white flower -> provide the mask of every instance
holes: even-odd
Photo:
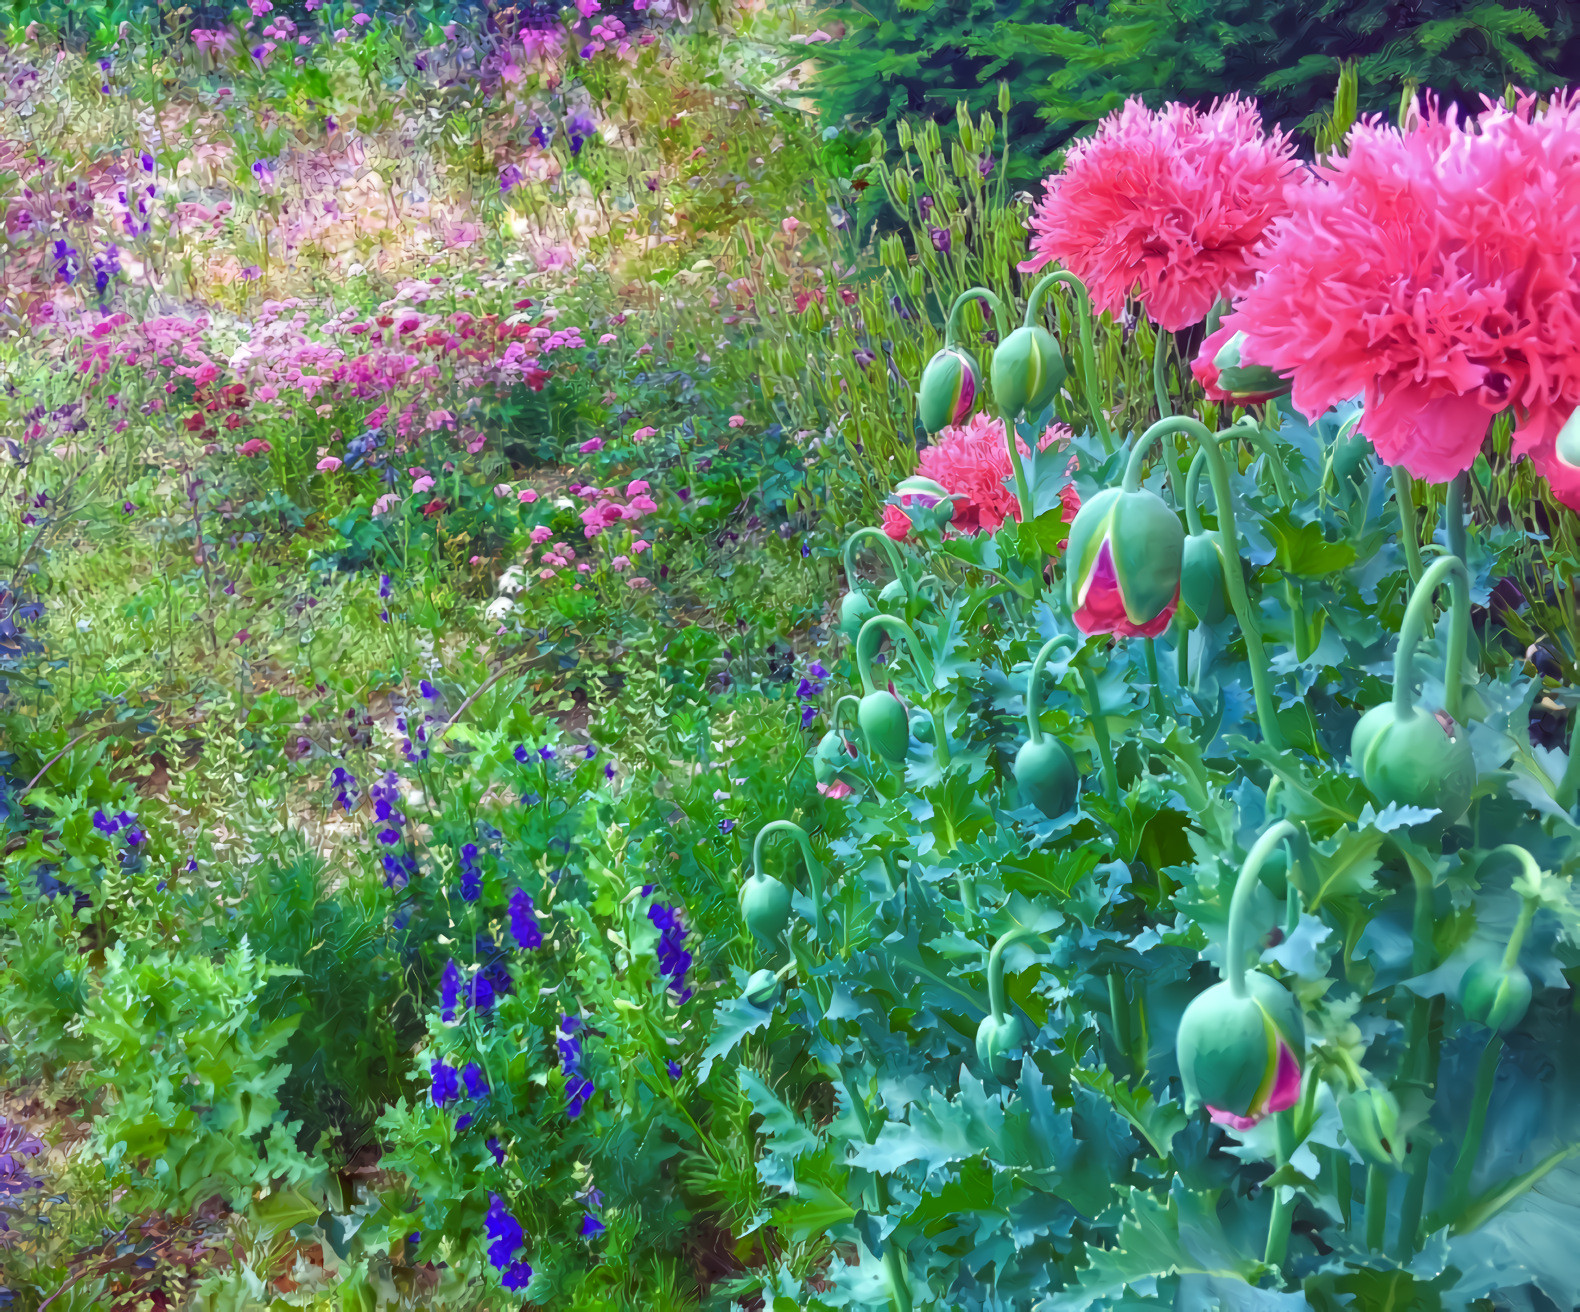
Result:
[[[490,602],[485,611],[485,616],[489,621],[498,622],[513,612],[515,608],[512,600],[507,596],[500,596]]]

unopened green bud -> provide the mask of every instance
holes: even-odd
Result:
[[[980,1063],[1002,1082],[1008,1083],[1014,1079],[1018,1064],[1009,1054],[1025,1047],[1026,1039],[1025,1027],[1018,1015],[1008,1014],[998,1020],[990,1013],[980,1023],[976,1038],[976,1047]]]
[[[1214,625],[1224,619],[1227,612],[1227,600],[1222,557],[1214,534],[1201,533],[1186,536],[1183,548],[1181,571],[1180,600],[1181,610],[1188,611],[1192,622]]]
[[[780,991],[780,982],[773,970],[759,969],[748,978],[744,995],[747,1001],[754,1006],[764,1010],[770,1009],[778,999]]]
[[[919,417],[927,433],[935,433],[948,426],[961,424],[968,418],[975,406],[980,387],[980,370],[972,356],[957,347],[945,347],[935,354],[923,371],[917,399]]]
[[[923,268],[918,264],[911,267],[909,283],[909,291],[913,297],[922,297],[925,285],[925,276]]]
[[[1361,717],[1352,733],[1351,756],[1365,784],[1380,805],[1437,809],[1448,824],[1457,821],[1466,811],[1478,776],[1468,734],[1444,712],[1430,712],[1417,705],[1401,716],[1391,700],[1370,709]]]
[[[1370,1166],[1401,1168],[1405,1161],[1405,1136],[1399,1129],[1400,1107],[1394,1095],[1384,1087],[1368,1086],[1348,1093],[1339,1099],[1339,1112],[1346,1137]]]
[[[977,138],[974,125],[964,100],[957,102],[957,121],[960,143],[966,152],[975,152],[978,148]]]
[[[802,319],[809,332],[819,332],[824,327],[825,321],[821,302],[814,297],[808,301],[806,308],[802,315]]]
[[[1463,977],[1460,989],[1461,1005],[1469,1018],[1501,1033],[1506,1033],[1516,1027],[1525,1016],[1532,998],[1532,983],[1527,973],[1517,965],[1505,969],[1499,959],[1485,958],[1474,962]]]
[[[1056,339],[1045,329],[1036,325],[1026,325],[1011,332],[994,352],[990,368],[994,398],[998,408],[1012,418],[1025,414],[1030,418],[1040,413],[1056,396],[1066,377],[1065,364]]]
[[[862,697],[858,710],[858,722],[872,750],[892,763],[900,764],[905,761],[909,745],[909,718],[905,707],[895,695],[886,689],[879,689]]]
[[[1009,82],[1001,80],[998,86],[997,105],[1000,115],[1007,114],[1011,106],[1011,96]]]
[[[908,204],[912,193],[911,178],[909,170],[895,170],[891,176],[891,183],[896,198],[902,206]]]
[[[897,125],[897,137],[899,146],[903,150],[908,150],[912,147],[913,138],[909,120],[901,119]]]

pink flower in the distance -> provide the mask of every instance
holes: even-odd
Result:
[[[269,453],[272,449],[271,444],[263,439],[253,438],[243,443],[237,447],[238,454],[248,458]]]
[[[639,555],[649,549],[651,544],[642,539],[636,539],[631,545],[630,550],[633,555]]]
[[[493,490],[495,496],[503,498],[509,496],[513,490],[508,483],[501,483],[496,485]]]
[[[605,333],[599,337],[598,342],[601,345],[607,345],[615,342],[618,340],[616,335],[612,333]]]
[[[800,225],[799,220],[792,216],[783,219],[780,225],[783,232],[787,235],[793,235]]]
[[[639,479],[630,482],[625,491],[625,497],[630,498],[642,495],[650,491],[650,482]]]
[[[1365,396],[1360,428],[1384,460],[1428,481],[1446,481],[1472,466],[1494,414],[1514,407],[1514,451],[1531,456],[1562,498],[1580,507],[1580,474],[1556,458],[1555,438],[1580,401],[1580,94],[1559,93],[1539,116],[1532,96],[1522,96],[1513,110],[1496,101],[1473,122],[1423,101],[1406,132],[1372,120],[1352,128],[1347,154],[1318,169],[1318,184],[1304,189],[1259,260],[1258,282],[1222,326],[1246,333],[1243,352],[1259,364],[1292,375],[1295,407],[1310,416],[1360,392]]]
[[[1101,122],[1095,135],[1070,147],[1063,170],[1045,180],[1045,194],[1030,218],[1032,257],[1018,266],[1030,273],[1055,260],[1084,280],[1091,294],[1094,311],[1118,313],[1134,291],[1155,323],[1172,332],[1199,323],[1220,297],[1232,297],[1250,288],[1256,270],[1250,256],[1275,219],[1289,212],[1300,168],[1291,140],[1281,130],[1265,136],[1256,104],[1231,96],[1205,112],[1173,102],[1154,113],[1136,98]]]
[[[655,435],[657,430],[651,427],[645,426],[635,431],[632,435],[633,440],[640,442]]]
[[[1002,422],[978,411],[963,426],[946,426],[920,454],[918,473],[935,481],[951,493],[962,494],[966,500],[956,502],[951,528],[963,534],[997,530],[1007,518],[1020,519],[1020,509],[1010,486],[1012,471]],[[1073,436],[1068,428],[1057,424],[1050,426],[1039,439],[1039,449],[1066,442]],[[1025,441],[1017,439],[1022,455],[1030,453]]]
[[[635,576],[627,580],[627,587],[636,590],[646,590],[651,589],[652,585],[650,580],[643,576]]]
[[[518,495],[518,502],[525,504],[529,504],[538,500],[538,493],[533,489],[528,488],[521,491]]]
[[[433,488],[435,482],[433,478],[428,476],[423,476],[414,480],[412,491],[413,495],[421,494]]]
[[[728,427],[732,429],[743,427],[746,421],[744,415],[736,414],[730,417],[728,421]]]
[[[539,545],[546,541],[553,536],[553,532],[551,528],[545,525],[538,525],[531,530],[530,539],[534,545]]]
[[[579,448],[580,453],[585,454],[590,454],[595,453],[601,450],[604,444],[602,438],[595,437],[581,444]]]
[[[318,462],[316,468],[321,472],[335,472],[341,468],[343,462],[340,457],[330,456],[326,456]]]
[[[622,572],[630,567],[631,562],[628,556],[622,554],[614,557],[611,563],[611,568],[617,572]]]

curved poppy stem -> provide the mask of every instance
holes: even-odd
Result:
[[[1450,644],[1445,663],[1445,710],[1456,723],[1460,723],[1462,669],[1465,647],[1463,627],[1468,628],[1468,573],[1462,561],[1454,556],[1444,556],[1433,562],[1414,587],[1402,623],[1396,652],[1392,701],[1396,716],[1403,717],[1412,713],[1415,707],[1414,681],[1416,652],[1427,624],[1436,590],[1450,574],[1465,584],[1464,589],[1455,588],[1451,604]]]
[[[933,671],[913,630],[896,616],[879,614],[867,620],[858,634],[856,644],[857,662],[865,693],[869,695],[878,690],[872,673],[869,634],[885,631],[903,638],[920,675],[931,689]],[[951,756],[943,724],[937,712],[929,705],[927,709],[934,731],[934,751],[940,763],[946,766],[950,763]]]
[[[1042,707],[1041,676],[1047,661],[1055,650],[1074,650],[1077,641],[1070,635],[1058,635],[1044,644],[1034,659],[1028,679],[1027,694],[1027,718],[1029,739],[1033,744],[1042,742],[1040,715]]]
[[[1009,946],[1024,939],[1041,937],[1040,932],[1023,926],[1011,929],[999,937],[991,948],[987,965],[987,975],[991,1012],[996,1022],[1002,1023],[1007,1013],[1003,957]]]
[[[1205,531],[1201,517],[1199,503],[1201,474],[1206,469],[1206,445],[1199,445],[1194,454],[1185,479],[1183,500],[1188,532],[1193,535],[1199,535]]]
[[[1400,539],[1404,549],[1407,569],[1413,585],[1418,585],[1422,577],[1423,569],[1418,530],[1413,500],[1412,482],[1408,473],[1402,466],[1396,465],[1392,467],[1392,478],[1401,524]]]
[[[1099,686],[1095,674],[1083,667],[1080,671],[1087,705],[1088,717],[1102,769],[1104,798],[1112,805],[1118,805],[1119,791],[1117,773],[1107,726],[1102,711]]]
[[[1259,878],[1262,865],[1278,845],[1299,832],[1292,822],[1280,819],[1263,831],[1251,848],[1237,878],[1231,899],[1223,977],[1230,985],[1232,994],[1239,999],[1247,996],[1245,981],[1248,930],[1247,920],[1252,892]]]
[[[861,732],[859,720],[857,716],[861,699],[852,694],[846,694],[837,700],[830,717],[830,725],[833,730],[838,731],[841,710],[848,704],[852,707],[851,718],[855,720],[855,726],[858,736]]]
[[[1044,276],[1034,287],[1028,307],[1029,323],[1033,304],[1040,310],[1041,298],[1050,287],[1061,283],[1069,286],[1076,297],[1078,308],[1077,318],[1082,350],[1082,385],[1092,417],[1106,455],[1114,453],[1113,437],[1107,423],[1098,389],[1098,380],[1093,343],[1093,317],[1090,295],[1083,281],[1070,271],[1060,269]]]
[[[895,544],[882,529],[874,526],[867,526],[858,529],[847,538],[842,551],[842,558],[848,591],[856,591],[854,571],[854,552],[858,543],[869,538],[880,544],[887,557],[897,579],[901,580],[909,598],[914,596],[915,588],[904,571],[903,560]]]
[[[1019,443],[1013,418],[1001,410],[1000,418],[1004,428],[1006,444],[1010,459],[1015,487],[1017,504],[1020,510],[1019,523],[1026,524],[1032,516],[1032,499],[1024,468],[1024,463],[1018,448]],[[1042,571],[1040,566],[1035,575],[1037,591],[1039,591]],[[1037,555],[1040,562],[1041,551]]]
[[[1002,337],[1006,331],[1008,322],[1002,301],[996,294],[985,288],[973,287],[959,293],[952,304],[946,322],[944,347],[953,346],[960,319],[966,306],[971,300],[980,299],[987,301],[993,309],[995,323]]]
[[[816,931],[820,942],[825,936],[822,870],[811,849],[809,837],[801,826],[792,821],[780,819],[766,824],[755,836],[752,853],[752,866],[754,878],[762,875],[761,858],[766,839],[775,832],[791,832],[801,850],[808,878],[810,893],[814,909]]]
[[[1276,492],[1281,502],[1286,506],[1292,505],[1294,500],[1287,473],[1278,455],[1276,444],[1260,425],[1248,420],[1234,426],[1237,435],[1244,437],[1261,451],[1271,469]]]
[[[1258,718],[1265,741],[1277,751],[1285,746],[1272,697],[1271,676],[1259,625],[1249,599],[1241,569],[1239,537],[1227,467],[1219,445],[1223,439],[1239,435],[1238,425],[1215,435],[1198,420],[1185,416],[1172,416],[1150,426],[1136,442],[1126,467],[1123,486],[1128,493],[1139,490],[1142,463],[1151,444],[1168,434],[1182,431],[1195,438],[1207,461],[1218,511],[1218,540],[1227,592],[1245,640]]]

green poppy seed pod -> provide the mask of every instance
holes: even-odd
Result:
[[[1132,492],[1112,486],[1084,503],[1070,527],[1066,549],[1068,601],[1081,632],[1154,637],[1166,630],[1179,604],[1185,533],[1176,514],[1159,496],[1143,489]]]
[[[1476,780],[1476,769],[1468,735],[1443,712],[1429,712],[1416,705],[1401,715],[1392,701],[1369,709],[1354,728],[1350,753],[1365,785],[1379,804],[1437,809],[1448,824],[1456,821],[1466,812]]]
[[[925,273],[921,265],[917,264],[911,267],[909,282],[909,291],[913,297],[921,297],[925,287]]]
[[[1044,328],[1032,324],[1014,329],[993,353],[990,366],[990,374],[995,402],[1000,410],[1013,418],[1023,415],[1036,416],[1050,403],[1064,382],[1066,367],[1056,339]]]
[[[998,85],[997,106],[999,113],[1003,115],[1008,113],[1012,103],[1009,82],[1001,80]]]
[[[1284,986],[1263,973],[1252,971],[1244,975],[1245,994],[1237,996],[1228,980],[1208,988],[1188,1005],[1180,1021],[1176,1047],[1181,1078],[1189,1102],[1205,1104],[1213,1121],[1239,1129],[1249,1128],[1266,1115],[1290,1108],[1299,1099],[1305,1032],[1299,1004]]]
[[[1460,985],[1460,1002],[1468,1018],[1504,1034],[1515,1028],[1523,1020],[1532,999],[1532,983],[1527,973],[1517,964],[1506,969],[1497,958],[1485,958],[1475,962],[1466,972]]]
[[[879,689],[862,697],[858,710],[858,722],[871,750],[895,765],[905,762],[909,744],[908,714],[902,702],[888,689]]]
[[[752,1005],[764,1010],[770,1009],[777,1002],[780,992],[780,982],[773,970],[759,969],[751,974],[747,981],[744,996]]]
[[[908,170],[895,170],[892,175],[892,184],[895,195],[901,205],[907,205],[912,193],[911,178]]]
[[[927,433],[936,433],[945,427],[962,423],[972,413],[980,388],[980,370],[973,358],[963,350],[950,346],[938,351],[923,370],[917,400],[919,417]]]
[[[752,934],[767,944],[777,944],[789,922],[791,913],[791,892],[780,880],[755,872],[743,882],[739,895],[739,903],[745,923]]]
[[[877,607],[864,592],[853,591],[846,594],[841,603],[840,610],[839,632],[849,639],[854,640],[859,633],[863,624],[874,615],[878,613]]]
[[[897,139],[901,150],[910,150],[913,140],[910,124],[906,119],[900,119],[897,124]]]
[[[1228,608],[1223,563],[1215,533],[1196,533],[1187,536],[1183,545],[1180,592],[1181,611],[1188,613],[1193,622],[1215,625],[1225,618]]]
[[[920,716],[911,731],[918,741],[930,746],[934,744],[935,737],[934,726],[929,716]]]
[[[819,331],[824,327],[825,319],[821,302],[814,296],[807,303],[806,307],[801,316],[803,322],[808,330],[815,333]]]
[[[1046,817],[1055,818],[1065,814],[1074,805],[1079,785],[1079,775],[1072,755],[1059,740],[1046,735],[1038,742],[1027,741],[1018,751],[1013,768],[1014,776],[1023,800],[1037,807]]]
[[[980,1063],[1003,1083],[1014,1082],[1019,1063],[1010,1054],[1025,1047],[1027,1040],[1025,1027],[1019,1016],[1011,1014],[997,1020],[991,1012],[980,1023],[976,1037],[976,1049]]]
[[[1367,1164],[1382,1167],[1401,1168],[1405,1161],[1405,1136],[1399,1129],[1400,1108],[1397,1100],[1388,1089],[1377,1086],[1368,1086],[1348,1092],[1339,1099],[1338,1107],[1345,1135]]]

